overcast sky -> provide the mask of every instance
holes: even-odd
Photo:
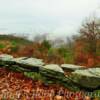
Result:
[[[0,0],[0,33],[30,33],[34,35],[39,33],[41,34],[45,33],[50,33],[50,36],[56,36],[54,37],[60,36],[71,35],[76,33],[78,29],[84,19],[94,13],[98,16],[98,15],[100,12],[100,0]]]

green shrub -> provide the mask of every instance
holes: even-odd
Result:
[[[18,45],[17,44],[17,42],[15,41],[11,41],[11,45],[14,46]]]
[[[4,44],[0,44],[0,49],[6,48],[5,47],[5,45]]]
[[[24,75],[28,77],[33,79],[34,80],[43,80],[43,78],[40,73],[32,72],[24,72]]]

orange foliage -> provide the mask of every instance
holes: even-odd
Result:
[[[82,66],[92,67],[99,64],[100,66],[100,60],[99,56],[94,55],[89,53],[90,52],[85,53],[84,50],[85,46],[84,48],[84,43],[82,43],[81,39],[80,41],[76,41],[75,44],[75,52],[74,50],[75,58],[75,64],[84,65]]]

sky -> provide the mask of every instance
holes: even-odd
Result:
[[[30,35],[30,37],[39,34],[45,34],[49,33],[49,37],[52,38],[57,37],[61,37],[70,36],[77,33],[77,31],[84,20],[87,17],[91,16],[92,14],[96,14],[98,17],[100,13],[100,0],[0,0],[0,34],[12,33],[25,34],[29,33]]]

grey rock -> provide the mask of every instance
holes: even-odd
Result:
[[[61,81],[65,76],[64,77],[64,72],[61,67],[60,69],[60,66],[55,64],[48,64],[50,65],[46,65],[40,68],[40,73],[44,76],[50,78],[50,81],[52,79]]]
[[[72,71],[72,75],[70,77],[72,81],[78,84],[83,87],[87,88],[91,88],[92,89],[93,88],[94,89],[99,87],[100,85],[100,68],[90,68],[82,70],[77,70],[73,72]]]

